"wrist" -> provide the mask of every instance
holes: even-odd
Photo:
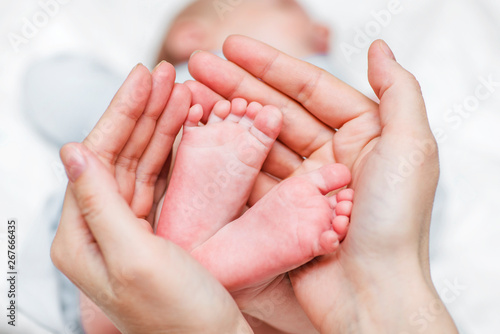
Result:
[[[425,274],[417,266],[413,270],[398,273],[392,269],[385,274],[374,275],[364,280],[356,280],[364,286],[350,286],[348,290],[352,292],[352,298],[349,298],[349,303],[338,309],[335,314],[327,315],[321,327],[321,333],[394,333],[401,334],[426,332],[427,333],[458,333],[454,324],[444,304],[437,294],[433,286],[429,284]],[[345,317],[337,312],[345,313]]]
[[[277,279],[264,290],[247,303],[239,305],[243,312],[251,317],[249,322],[255,333],[284,333],[317,334],[318,332],[313,325],[298,302],[287,274],[280,279]]]

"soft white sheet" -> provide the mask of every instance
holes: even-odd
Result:
[[[491,95],[462,116],[448,112],[456,106],[472,102],[476,87],[489,78],[500,83],[500,2],[493,0],[424,0],[418,1],[400,0],[401,11],[386,21],[378,34],[373,34],[369,39],[384,38],[392,46],[399,61],[416,75],[422,86],[432,126],[440,138],[442,174],[432,232],[432,264],[434,281],[463,333],[500,333],[500,290],[497,286],[500,276],[499,256],[500,252],[500,219],[494,209],[500,201],[500,115],[500,86],[493,86]],[[68,0],[50,22],[16,52],[8,40],[9,33],[20,33],[24,17],[29,19],[41,9],[37,0],[0,0],[0,168],[0,250],[5,250],[5,221],[12,216],[20,223],[19,242],[22,248],[31,247],[22,241],[45,217],[47,199],[64,191],[65,178],[58,162],[57,149],[45,142],[28,123],[21,111],[19,94],[22,75],[29,64],[39,58],[63,52],[84,54],[99,58],[124,75],[139,61],[151,65],[168,18],[185,1],[135,0]],[[305,3],[318,18],[331,25],[334,31],[332,59],[342,70],[348,82],[372,97],[366,78],[366,46],[359,49],[349,62],[342,50],[347,44],[354,45],[357,29],[373,28],[374,13],[388,8],[393,1],[328,1],[312,0]],[[21,318],[17,333],[46,333],[27,319]],[[0,333],[14,333],[1,320]],[[0,278],[0,291],[4,291],[4,280]],[[1,292],[0,307],[6,296]],[[454,284],[462,288],[449,289]]]

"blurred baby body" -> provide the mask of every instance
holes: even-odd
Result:
[[[165,60],[175,65],[188,61],[191,54],[196,50],[217,51],[222,50],[223,43],[228,36],[234,34],[240,34],[260,40],[292,56],[299,58],[305,58],[320,54],[327,54],[329,47],[329,28],[314,21],[296,0],[248,0],[232,1],[230,5],[222,1],[204,0],[197,0],[181,11],[171,24],[162,43],[159,60]]]

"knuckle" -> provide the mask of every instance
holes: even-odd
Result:
[[[430,157],[437,161],[439,160],[439,148],[435,138],[431,138],[433,139],[430,139],[430,145],[429,153]]]
[[[422,89],[420,83],[413,73],[407,72],[406,73],[405,79],[408,84],[412,89],[421,93],[422,91]]]
[[[437,143],[435,139],[431,134],[427,137],[413,142],[411,154],[409,156],[411,162],[417,167],[423,168],[423,169],[432,174],[439,173],[439,149]]]
[[[78,201],[82,216],[85,221],[93,221],[96,217],[100,216],[103,210],[103,204],[97,195],[93,194],[86,194],[78,197]]]
[[[140,157],[136,156],[130,156],[120,155],[116,161],[116,167],[120,167],[125,169],[130,172],[135,172],[136,169],[139,163]]]
[[[439,148],[437,143],[434,137],[431,141],[429,152],[429,162],[433,165],[433,169],[435,170],[438,175],[439,173],[439,166],[440,162],[439,155]]]
[[[94,297],[97,303],[98,304],[102,306],[108,306],[112,305],[116,308],[121,309],[123,308],[124,304],[122,299],[120,299],[120,294],[117,294],[114,290],[112,286],[111,285],[100,289],[96,294]]]
[[[298,92],[297,97],[298,95],[298,100],[304,105],[306,105],[311,99],[319,84],[323,78],[324,74],[325,73],[321,70],[320,70],[311,77],[300,86]]]
[[[139,184],[143,184],[147,187],[151,187],[155,185],[158,179],[158,173],[151,171],[147,170],[149,171],[138,171],[136,178],[136,180]]]
[[[56,236],[56,238],[53,243],[50,250],[50,256],[52,261],[56,268],[60,270],[62,269],[64,265],[64,261],[65,257],[64,257],[62,252],[61,251],[61,246],[58,238]]]
[[[150,260],[151,258],[147,251],[138,253],[134,253],[134,255],[127,258],[127,261],[123,262],[120,266],[115,266],[113,273],[114,280],[112,281],[114,290],[118,290],[131,285],[136,285],[137,282],[141,283],[147,281],[150,276],[152,271],[154,267]]]

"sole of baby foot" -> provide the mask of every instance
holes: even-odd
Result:
[[[231,102],[221,101],[214,106],[206,126],[200,126],[199,122],[203,114],[202,108],[199,104],[192,107],[185,123],[183,136],[178,151],[169,187],[166,194],[157,229],[157,234],[171,240],[187,250],[191,250],[206,241],[225,225],[239,216],[244,208],[259,172],[280,131],[282,122],[282,114],[277,108],[256,103],[247,104],[244,99],[236,99]]]
[[[336,251],[339,246],[339,236],[332,226],[336,209],[332,207],[328,194],[345,186],[350,182],[350,172],[344,165],[334,164],[322,168],[316,171],[284,181],[273,189],[241,217],[223,228],[212,237],[193,251],[192,255],[208,269],[230,292],[238,294],[240,298],[247,292],[251,295],[266,288],[276,277],[308,262],[315,257]]]

